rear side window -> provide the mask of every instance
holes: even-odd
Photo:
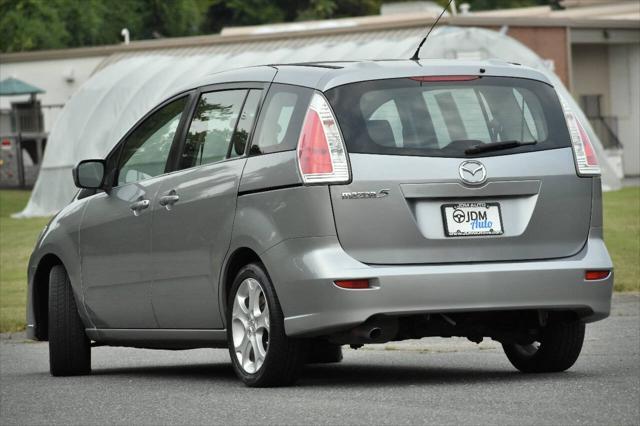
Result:
[[[311,96],[313,90],[301,87],[279,84],[273,84],[270,89],[261,112],[256,132],[250,152],[251,155],[256,155],[291,150],[296,148],[298,137]]]
[[[185,144],[180,164],[181,169],[217,162],[227,158],[232,137],[248,90],[227,90],[202,94],[198,102],[186,136]]]
[[[233,136],[229,154],[229,159],[243,155],[245,151],[246,145],[253,127],[262,93],[262,90],[256,89],[251,89],[248,94],[235,131]]]
[[[507,154],[543,150],[570,146],[570,140],[561,106],[553,88],[545,83],[525,79],[502,77],[481,77],[474,80],[426,82],[408,78],[361,82],[338,87],[328,91],[326,95],[335,112],[349,151],[355,153],[437,156],[442,157],[466,157],[464,150],[479,144],[508,141],[535,142],[537,144],[499,151],[485,152],[483,156]]]

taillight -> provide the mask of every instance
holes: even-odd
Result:
[[[350,175],[346,151],[336,119],[326,99],[321,94],[316,92],[312,97],[302,128],[297,148],[298,164],[304,183],[344,183],[349,181]]]
[[[601,171],[595,150],[586,131],[573,111],[563,101],[563,107],[567,125],[570,135],[576,164],[579,175],[588,176],[600,175]]]

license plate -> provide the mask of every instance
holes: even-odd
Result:
[[[442,205],[442,210],[444,225],[445,235],[449,237],[468,236],[501,235],[503,231],[500,206],[499,203],[462,203],[458,204],[450,204]]]

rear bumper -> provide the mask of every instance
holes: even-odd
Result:
[[[585,269],[612,269],[612,264],[603,240],[593,232],[588,241],[578,254],[568,258],[534,261],[453,264],[376,266],[363,264],[350,257],[341,247],[336,237],[303,238],[287,240],[270,249],[261,256],[274,283],[285,317],[285,329],[289,336],[308,336],[319,335],[354,327],[376,314],[407,315],[421,313],[537,309],[573,310],[586,322],[598,321],[609,316],[613,283],[613,271],[607,279],[596,281],[584,281]],[[334,279],[369,278],[375,288],[363,290],[349,290],[338,288],[333,283]]]

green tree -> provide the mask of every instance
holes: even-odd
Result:
[[[389,1],[373,0],[350,0],[344,1],[336,0],[335,2],[337,6],[335,14],[335,18],[357,16],[374,15],[379,14],[380,10],[381,4]]]
[[[335,16],[335,12],[338,7],[335,1],[331,0],[311,0],[306,8],[300,10],[297,14],[296,19],[302,21],[306,20],[321,19],[331,18]]]
[[[257,25],[267,23],[274,23],[293,20],[287,19],[287,13],[280,3],[287,3],[267,0],[209,0],[209,5],[207,8],[205,20],[203,27],[204,31],[210,33],[219,32],[223,27],[245,25]]]
[[[147,10],[145,6],[145,2],[141,0],[119,0],[115,1],[111,0],[108,4],[104,11],[100,28],[101,38],[99,44],[113,44],[122,41],[120,33],[123,28],[127,28],[130,32],[132,39],[141,39],[150,37],[151,31],[146,31],[146,19]],[[69,0],[73,2],[78,0]]]
[[[194,0],[149,0],[145,1],[147,9],[144,18],[146,28],[143,34],[147,36],[165,36],[170,37],[200,34],[203,17],[198,2]]]
[[[89,46],[103,43],[105,40],[101,33],[101,27],[106,7],[105,3],[99,0],[85,0],[80,2],[77,0],[57,0],[46,2],[39,0],[41,3],[45,3],[55,7],[61,21],[59,24],[63,24],[68,35],[67,42],[67,46]]]
[[[382,0],[199,0],[204,3],[208,1],[209,5],[203,28],[209,32],[218,32],[223,27],[297,21],[327,19],[355,16],[374,15],[379,13]]]
[[[132,39],[145,39],[157,37],[171,37],[201,34],[206,8],[213,3],[209,0],[0,0],[0,27],[3,33],[0,43],[0,51],[7,52],[85,46],[117,43],[121,41],[120,33],[123,27],[129,29]]]
[[[60,48],[68,46],[70,36],[55,6],[50,3],[37,0],[0,0],[0,28],[2,32],[0,39],[0,49],[4,52],[12,52],[30,50]]]
[[[378,14],[382,3],[403,0],[0,0],[0,27],[2,34],[0,41],[0,51],[9,52],[109,44],[121,42],[120,33],[123,27],[129,29],[132,40],[193,35],[219,32],[223,27],[371,15]],[[473,10],[527,6],[554,3],[558,0],[467,0]],[[436,0],[440,5],[445,6],[449,0]],[[457,0],[458,5],[465,0]]]

